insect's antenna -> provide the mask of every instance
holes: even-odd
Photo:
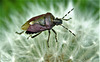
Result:
[[[66,29],[71,33],[75,36],[77,36],[73,33],[72,33],[73,32],[64,26],[62,24],[61,26]]]
[[[68,21],[73,18],[68,18],[70,19],[61,19],[63,20]]]
[[[69,12],[62,17],[63,20],[64,18],[64,17],[68,15],[73,9],[74,11],[74,8],[72,8]]]

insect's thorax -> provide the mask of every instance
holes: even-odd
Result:
[[[44,16],[38,21],[36,23],[40,24],[42,26],[48,26],[53,27],[54,26],[53,19],[54,21],[54,17],[52,15],[48,15],[48,14]]]

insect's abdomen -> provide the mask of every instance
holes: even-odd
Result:
[[[27,33],[31,34],[28,32],[35,33],[40,32],[45,30],[49,30],[55,25],[53,24],[54,16],[50,13],[46,13],[44,17],[40,19],[35,23],[32,25],[30,25],[26,32]]]

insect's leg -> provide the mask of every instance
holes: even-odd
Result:
[[[68,21],[73,18],[68,18],[70,19],[64,19],[62,20]]]
[[[62,27],[66,29],[75,36],[76,36],[72,31],[65,27],[66,26],[61,25]]]
[[[52,30],[55,34],[56,43],[58,41],[57,38],[57,34],[55,30],[53,28]]]
[[[28,35],[30,36],[26,38],[29,39],[29,37],[32,37],[32,35]]]
[[[16,33],[20,35],[25,32],[23,31],[19,33],[17,31]]]
[[[74,11],[74,8],[72,8],[69,12],[62,17],[63,20],[64,18],[64,17],[68,15],[73,9]]]
[[[39,35],[41,32],[39,32],[39,33],[33,36],[30,37],[33,38]]]
[[[47,42],[48,48],[49,46],[49,42],[50,34],[50,30],[48,30],[48,34],[49,33]]]

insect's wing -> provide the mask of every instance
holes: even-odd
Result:
[[[31,21],[29,22],[34,21],[46,15],[47,14],[43,14],[32,18],[28,21]]]
[[[26,23],[21,26],[22,31],[23,30],[27,30],[30,25],[29,23],[31,22],[27,21]]]
[[[31,25],[38,21],[38,19],[42,18],[46,15],[44,14],[37,16],[32,18],[26,22],[26,23],[21,26],[22,30],[27,30],[29,27]]]

